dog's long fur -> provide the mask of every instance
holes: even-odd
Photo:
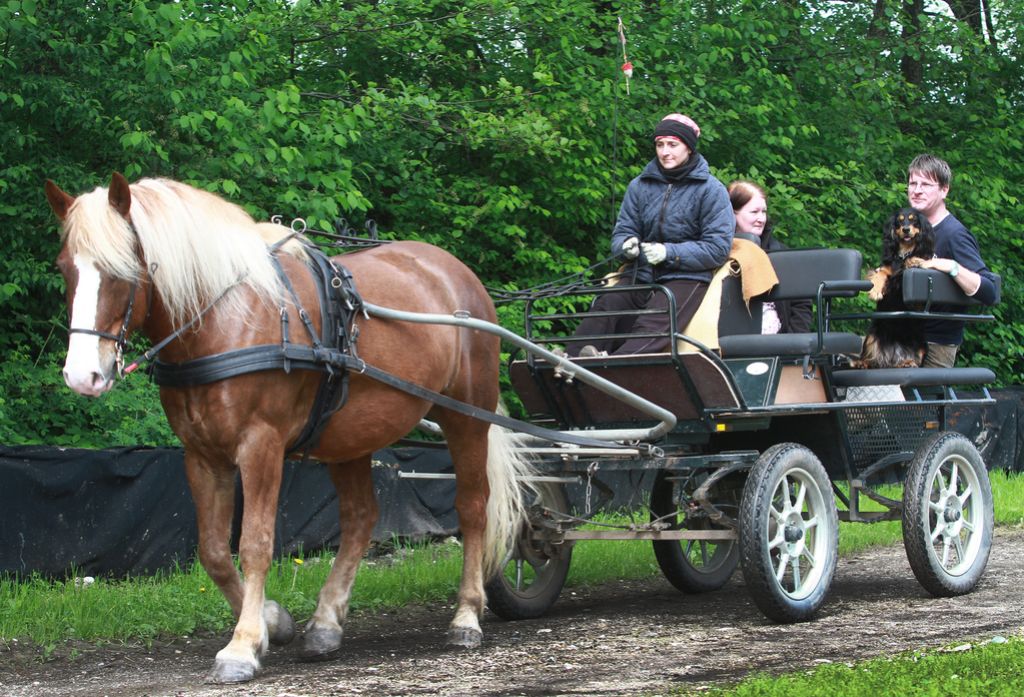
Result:
[[[878,312],[893,312],[906,310],[902,297],[902,280],[904,268],[920,266],[921,262],[933,258],[935,242],[932,227],[926,216],[915,208],[901,208],[888,219],[883,232],[882,264],[867,276],[873,285],[868,295],[875,303]],[[859,367],[876,368],[920,367],[927,349],[922,320],[905,318],[889,319],[878,318],[872,321],[864,341]]]

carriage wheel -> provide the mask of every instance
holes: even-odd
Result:
[[[778,622],[794,622],[809,619],[823,604],[835,572],[838,549],[838,516],[828,477],[818,458],[806,447],[791,443],[773,445],[760,456],[748,476],[743,492],[740,511],[740,558],[745,580],[756,604],[767,617]]]
[[[923,587],[935,596],[946,597],[968,593],[975,587],[985,570],[990,552],[994,520],[992,492],[985,464],[973,444],[959,433],[942,432],[932,437],[918,450],[910,466],[904,492],[902,523],[905,549],[913,572]]]
[[[571,545],[563,542],[554,543],[540,535],[541,529],[532,523],[538,516],[551,515],[545,510],[567,513],[569,509],[563,488],[559,484],[543,483],[537,485],[537,493],[529,514],[530,520],[523,524],[513,550],[504,566],[485,586],[488,600],[488,607],[497,615],[506,620],[532,619],[543,615],[556,601],[566,580],[571,560]]]
[[[739,547],[736,540],[664,540],[653,542],[655,557],[665,577],[678,589],[686,593],[698,593],[714,591],[720,588],[728,581],[739,562]],[[715,525],[706,517],[677,516],[680,498],[676,493],[683,484],[675,478],[679,475],[667,469],[658,472],[652,487],[650,503],[652,521],[660,518],[669,522],[671,530],[687,529],[692,530],[720,530],[729,528]],[[735,495],[729,503],[735,507]]]

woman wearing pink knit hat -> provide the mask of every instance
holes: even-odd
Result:
[[[700,128],[690,116],[672,112],[655,126],[653,137],[656,156],[628,186],[611,238],[611,251],[634,263],[632,282],[636,284],[658,283],[669,288],[675,302],[675,327],[678,332],[685,328],[702,301],[714,270],[724,263],[730,250],[735,227],[735,218],[725,186],[711,174],[707,161],[697,150]],[[650,314],[632,314],[585,317],[567,348],[570,355],[596,355],[604,352],[620,354],[662,352],[670,349],[670,320],[666,312]],[[599,295],[592,309],[607,312],[635,313],[639,310],[667,310],[669,300],[664,293],[637,288],[632,290]],[[600,336],[632,331],[633,336],[624,340]],[[595,337],[583,347],[581,337]]]

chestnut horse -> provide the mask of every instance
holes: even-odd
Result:
[[[293,240],[277,249],[269,245],[291,234],[289,228],[255,221],[241,208],[207,192],[167,179],[143,179],[131,185],[115,172],[109,186],[74,198],[47,180],[46,195],[62,226],[62,244],[57,263],[66,283],[71,330],[64,376],[69,387],[80,394],[97,397],[111,388],[120,370],[124,336],[138,330],[154,343],[185,329],[159,352],[162,363],[180,363],[233,349],[282,343],[282,314],[288,314],[291,327],[303,327],[299,311],[273,267],[274,253],[319,332],[318,298],[304,246]],[[253,372],[194,387],[160,387],[160,398],[170,424],[184,446],[184,462],[197,513],[200,561],[226,597],[237,620],[231,641],[217,654],[209,679],[215,682],[241,682],[255,677],[268,644],[289,642],[297,633],[289,612],[265,596],[284,456],[305,426],[323,373],[309,369]],[[351,370],[347,401],[331,418],[309,456],[325,463],[338,493],[342,544],[302,638],[302,657],[314,659],[339,651],[352,585],[378,515],[371,473],[371,455],[409,433],[425,415],[441,424],[456,472],[456,507],[463,537],[464,563],[455,614],[447,635],[449,645],[476,647],[482,639],[479,619],[485,607],[484,581],[501,565],[523,513],[518,479],[530,470],[513,449],[511,432],[386,386]],[[491,412],[498,403],[499,338],[467,328],[396,321],[359,314],[357,352],[360,359],[395,376]],[[418,242],[396,242],[334,258],[352,273],[358,293],[373,305],[414,312],[468,315],[494,323],[495,309],[482,284],[466,266],[440,248]],[[242,576],[233,564],[230,542],[236,472],[240,472],[244,502],[239,554]],[[291,331],[293,343],[306,340],[301,331]]]

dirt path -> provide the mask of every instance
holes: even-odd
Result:
[[[739,573],[723,590],[702,596],[683,596],[661,579],[565,592],[548,615],[538,620],[507,624],[488,615],[483,648],[473,652],[448,651],[441,644],[451,609],[442,607],[410,609],[387,615],[355,615],[347,626],[347,652],[341,659],[319,664],[297,663],[294,647],[271,652],[257,681],[243,686],[223,687],[204,685],[202,678],[227,636],[184,639],[151,647],[85,648],[77,658],[40,663],[31,651],[0,645],[0,694],[12,697],[116,696],[247,696],[274,697],[372,695],[594,695],[657,694],[683,682],[692,686],[736,680],[753,671],[781,672],[964,641],[980,641],[1024,633],[1024,530],[997,529],[987,574],[974,593],[960,598],[936,599],[927,595],[914,578],[900,545],[841,559],[828,602],[815,622],[796,625],[772,625],[762,617],[746,593]]]

